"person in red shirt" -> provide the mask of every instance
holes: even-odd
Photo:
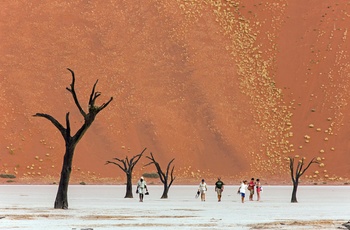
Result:
[[[251,180],[248,184],[248,190],[250,191],[249,200],[252,201],[253,201],[253,197],[255,188],[255,183],[254,178],[251,178]]]

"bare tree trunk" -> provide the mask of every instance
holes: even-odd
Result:
[[[298,182],[294,183],[293,184],[293,188],[292,192],[291,201],[292,203],[296,203],[298,202],[297,199],[296,195],[297,195]]]
[[[55,210],[56,209],[68,209],[68,197],[67,199],[68,188],[71,172],[73,157],[74,152],[74,148],[67,146],[66,148],[66,152],[64,156],[64,161],[62,167],[60,180],[58,189],[54,205]]]
[[[126,194],[124,198],[133,198],[132,185],[132,174],[127,174],[127,181],[126,190]]]
[[[167,199],[168,198],[168,194],[169,188],[167,184],[168,183],[164,183],[163,187],[164,189],[163,188],[163,193],[161,197],[161,199]]]

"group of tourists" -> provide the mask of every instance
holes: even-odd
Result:
[[[246,191],[247,189],[249,192],[249,200],[252,201],[256,190],[257,197],[257,201],[260,201],[260,194],[262,190],[262,187],[259,179],[254,180],[254,178],[251,178],[250,182],[248,184],[247,180],[243,180],[237,192],[237,193],[241,195],[241,199],[242,203],[244,203]],[[139,201],[143,203],[144,196],[149,194],[146,181],[145,182],[144,177],[141,177],[137,184],[137,186],[136,193],[139,194]],[[207,185],[204,179],[202,179],[198,189],[196,197],[201,197],[201,201],[205,201],[206,197]],[[217,198],[219,203],[221,200],[222,194],[224,190],[224,182],[222,181],[220,177],[219,177],[215,184],[215,191],[217,194]]]
[[[243,180],[237,192],[237,193],[241,195],[241,199],[242,203],[244,203],[245,195],[247,189],[249,192],[249,200],[252,201],[256,190],[257,197],[257,201],[260,201],[260,194],[262,190],[262,187],[259,179],[254,180],[254,178],[251,178],[251,180],[248,184],[247,180]],[[201,201],[205,201],[207,188],[207,185],[204,179],[202,179],[197,192],[197,198],[200,194],[201,200]],[[219,203],[221,201],[222,193],[224,189],[224,183],[222,182],[220,176],[215,184],[215,191],[217,194],[217,198]]]
[[[249,195],[249,200],[252,201],[253,201],[253,197],[256,189],[257,197],[257,201],[260,201],[260,194],[262,190],[262,185],[261,187],[260,179],[257,179],[255,183],[254,178],[251,178],[250,182],[248,183],[247,184],[247,180],[242,181],[237,193],[241,195],[241,200],[243,204],[244,202],[246,190],[248,190],[250,194]]]

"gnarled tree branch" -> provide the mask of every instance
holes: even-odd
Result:
[[[82,108],[77,97],[75,90],[75,76],[74,71],[73,71],[69,68],[66,69],[71,72],[72,78],[72,83],[70,84],[70,88],[66,87],[66,88],[72,95],[75,103],[78,108],[78,109],[84,118],[86,117],[86,113],[85,112]]]
[[[151,161],[144,166],[147,166],[153,164],[155,165],[157,172],[158,176],[159,174],[160,179],[164,186],[164,189],[163,194],[161,198],[167,198],[168,196],[168,191],[172,184],[175,179],[174,174],[173,176],[174,168],[176,166],[173,166],[171,171],[170,174],[170,181],[168,184],[169,178],[169,172],[170,166],[173,162],[176,159],[174,158],[168,163],[167,168],[165,174],[162,170],[159,164],[155,159],[151,151],[150,156],[147,156],[145,157]]]
[[[66,139],[66,134],[67,132],[65,128],[53,117],[50,115],[42,113],[36,113],[36,114],[32,116],[37,117],[42,117],[47,119],[53,123],[56,128],[60,131],[64,139],[65,137]],[[69,114],[68,112],[67,114]]]

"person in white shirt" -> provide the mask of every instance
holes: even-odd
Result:
[[[140,202],[143,202],[143,199],[146,192],[148,192],[148,190],[146,182],[144,179],[144,177],[141,177],[137,184],[137,192],[139,195]]]
[[[241,194],[241,200],[243,204],[244,202],[244,201],[246,190],[248,187],[247,182],[245,179],[241,184],[239,188],[237,193],[240,194]]]
[[[199,187],[198,191],[200,192],[201,196],[201,201],[205,201],[205,194],[207,190],[207,185],[204,179],[203,178],[200,184],[199,183]]]

